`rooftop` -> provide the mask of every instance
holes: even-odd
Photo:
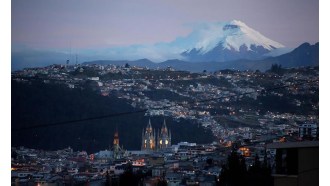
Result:
[[[279,143],[275,143],[269,144],[268,143],[267,148],[273,149],[288,148],[302,148],[317,147],[318,149],[319,145],[319,141],[304,141],[300,142],[291,142]]]

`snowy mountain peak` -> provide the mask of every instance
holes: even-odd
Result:
[[[247,27],[247,25],[243,22],[239,20],[233,20],[229,22],[231,24],[229,25],[234,25],[240,27]]]
[[[236,51],[241,51],[242,47],[249,51],[253,50],[256,48],[261,47],[268,51],[278,48],[284,47],[283,45],[268,38],[262,35],[262,34],[246,25],[244,22],[237,20],[233,20],[228,22],[209,23],[201,26],[200,28],[194,31],[189,35],[187,36],[186,40],[195,40],[195,42],[189,42],[193,44],[186,52],[189,52],[195,49],[201,54],[204,54],[210,51],[216,47],[221,46],[225,49]]]
[[[178,37],[170,42],[161,42],[153,44],[141,44],[125,46],[121,46],[99,49],[96,51],[83,51],[81,52],[96,58],[105,58],[115,60],[120,59],[131,60],[135,60],[143,58],[147,58],[153,61],[159,62],[171,59],[178,59],[191,62],[212,61],[222,62],[240,59],[262,59],[270,52],[274,53],[274,49],[283,49],[281,44],[265,37],[261,34],[248,26],[244,22],[237,20],[234,20],[226,22],[205,22],[197,24],[190,24],[186,25],[192,29],[190,33],[185,36]]]

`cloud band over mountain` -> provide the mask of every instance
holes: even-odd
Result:
[[[280,55],[287,51],[283,45],[264,36],[260,33],[251,28],[241,21],[235,20],[227,22],[211,22],[196,24],[192,26],[193,28],[192,32],[186,36],[177,38],[171,42],[161,42],[153,44],[143,45],[115,46],[115,47],[92,49],[85,49],[75,50],[76,54],[78,53],[80,62],[94,60],[100,60],[104,59],[113,60],[135,60],[145,58],[155,62],[160,62],[171,59],[176,59],[193,62],[212,61],[216,61],[220,62],[241,59],[260,59],[264,57],[269,53],[277,49],[281,49],[275,54]],[[12,69],[35,66],[29,63],[44,64],[48,65],[49,61],[52,64],[58,60],[58,63],[64,63],[68,57],[74,62],[74,52],[70,53],[67,51],[61,53],[57,52],[52,55],[50,51],[30,50],[12,52],[13,62]]]

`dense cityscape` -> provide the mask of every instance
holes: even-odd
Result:
[[[4,86],[3,105],[10,103],[10,108],[3,109],[2,115],[11,119],[2,123],[4,135],[3,143],[11,143],[3,148],[11,153],[3,153],[8,160],[3,159],[6,181],[13,186],[245,186],[309,186],[320,185],[319,166],[328,167],[319,152],[319,138],[323,143],[326,131],[323,127],[320,106],[328,105],[320,97],[320,75],[328,69],[320,64],[319,44],[321,7],[320,1],[300,0],[281,1],[243,0],[226,1],[174,0],[159,1],[147,0],[96,1],[84,0],[56,1],[32,0],[12,0],[9,4],[5,2],[3,14],[9,30],[4,31],[4,44],[10,48],[10,53],[3,62],[10,61],[11,70],[2,74],[10,79],[10,88]]]
[[[249,135],[260,136],[273,133],[277,134],[284,131],[288,134],[298,131],[298,124],[307,123],[318,123],[318,67],[314,67],[289,70],[282,75],[275,73],[266,73],[250,71],[237,71],[231,70],[200,74],[174,70],[170,68],[163,70],[153,70],[137,67],[119,67],[111,65],[105,66],[99,65],[77,66],[66,67],[53,65],[45,68],[27,69],[23,71],[13,72],[12,79],[19,82],[29,81],[31,77],[41,77],[44,83],[61,83],[66,85],[70,88],[82,88],[86,84],[91,84],[91,87],[104,96],[111,94],[126,100],[134,107],[141,109],[147,109],[146,116],[166,116],[178,119],[194,120],[204,127],[210,128],[215,136],[226,141],[230,141],[229,136],[235,140]],[[278,100],[284,104],[277,103],[273,106],[258,106],[258,104],[272,104],[272,99]],[[242,126],[240,127],[225,127],[228,125]]]
[[[309,170],[312,178],[318,169],[318,164],[307,165],[302,169],[299,163],[284,163],[285,157],[294,159],[301,154],[300,149],[309,149],[308,153],[318,162],[318,152],[319,104],[318,67],[306,67],[285,69],[277,65],[265,72],[255,71],[223,70],[212,72],[191,73],[186,71],[178,71],[170,67],[163,69],[151,69],[127,64],[123,66],[89,64],[53,65],[45,67],[27,69],[12,72],[12,81],[27,84],[37,80],[45,84],[57,84],[64,85],[69,89],[92,89],[94,93],[106,97],[110,95],[125,101],[138,112],[143,111],[145,117],[150,119],[142,130],[141,141],[141,150],[124,149],[119,143],[121,134],[116,131],[108,149],[90,153],[83,151],[75,151],[70,147],[54,151],[22,147],[12,147],[12,184],[67,185],[129,185],[133,184],[140,185],[223,185],[231,179],[228,172],[233,169],[230,164],[237,160],[249,178],[245,183],[252,186],[259,179],[259,185],[277,185],[284,181],[293,182],[289,178],[283,179],[282,174],[298,175],[301,170]],[[184,120],[205,129],[211,130],[215,142],[207,144],[198,144],[194,141],[174,143],[170,139],[177,134],[166,125],[166,119],[162,122],[162,127],[158,129],[152,127],[154,117],[170,118],[175,121]]]

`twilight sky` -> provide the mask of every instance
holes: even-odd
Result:
[[[176,43],[177,39],[186,37],[197,29],[200,25],[239,20],[265,36],[284,45],[289,48],[295,48],[304,42],[315,43],[319,41],[319,0],[156,0],[50,0],[12,0],[11,22],[12,42],[12,70],[36,66],[43,66],[55,63],[63,63],[68,59],[75,62],[75,55],[79,56],[78,63],[82,62],[103,59],[133,60],[147,58],[155,62],[160,62],[170,59],[180,59],[180,54],[184,48],[179,50],[175,47],[165,47],[164,43]]]
[[[235,19],[240,20],[269,38],[281,43],[288,47],[296,47],[305,41],[313,43],[317,42],[319,37],[319,10],[318,0],[210,0],[163,0],[157,1],[149,0],[68,0],[56,1],[34,0],[12,0],[12,47],[19,46],[54,49],[73,47],[74,48],[98,48],[136,44],[152,44],[158,42],[172,42],[176,37],[188,35],[192,29],[191,24],[213,21],[229,21]]]

